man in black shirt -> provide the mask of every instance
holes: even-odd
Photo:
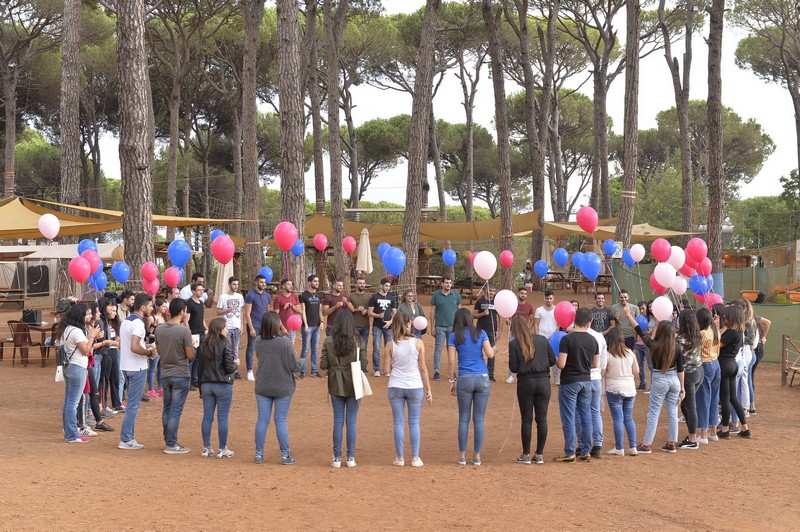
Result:
[[[473,318],[477,319],[476,327],[486,333],[492,347],[494,347],[496,340],[500,334],[498,319],[498,315],[494,305],[495,286],[488,283],[485,296],[481,296],[475,303],[473,311]],[[495,358],[488,358],[487,365],[489,376],[491,382],[497,382],[494,375],[495,369]]]
[[[592,317],[591,328],[596,331],[604,335],[606,335],[608,331],[616,325],[616,321],[614,313],[611,309],[605,306],[605,295],[601,293],[596,293],[595,296],[596,305],[591,310]]]
[[[381,287],[379,291],[371,296],[369,303],[368,315],[373,318],[372,332],[373,336],[373,368],[375,377],[380,377],[380,361],[381,339],[382,337],[384,346],[392,341],[392,331],[391,326],[392,320],[397,311],[397,300],[396,295],[389,292],[391,288],[391,281],[387,278],[383,278],[380,282]]]
[[[320,310],[321,299],[318,292],[319,278],[316,274],[310,274],[307,279],[307,289],[301,293],[299,298],[302,310],[301,314],[303,321],[303,325],[301,330],[302,340],[302,348],[300,358],[300,364],[302,368],[299,375],[300,378],[304,378],[306,371],[306,357],[310,349],[311,352],[311,375],[315,377],[320,378],[317,367],[318,351],[321,321]]]
[[[558,391],[559,406],[565,440],[564,454],[554,458],[557,462],[572,463],[576,461],[575,443],[576,439],[575,419],[577,414],[580,420],[582,434],[581,440],[587,448],[577,450],[581,459],[589,462],[592,441],[591,394],[592,387],[590,370],[599,365],[599,344],[587,331],[592,321],[592,311],[586,307],[577,309],[575,320],[575,326],[572,332],[563,338],[560,343],[557,365],[561,370],[560,385]]]
[[[199,343],[196,349],[196,357],[192,360],[191,375],[191,380],[192,390],[196,389],[198,360],[201,354],[201,346],[207,331],[207,326],[204,320],[204,312],[205,306],[202,297],[204,294],[204,286],[200,283],[193,283],[191,286],[191,297],[186,300],[186,314],[184,320],[184,324],[188,326],[193,337],[196,335],[199,336]]]

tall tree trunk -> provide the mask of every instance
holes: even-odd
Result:
[[[59,201],[70,205],[76,204],[81,197],[80,192],[82,176],[80,125],[80,50],[81,0],[65,0],[63,15],[62,54],[59,120],[61,152],[61,168]]]
[[[300,50],[297,0],[277,0],[278,26],[279,83],[281,178],[281,219],[291,221],[296,227],[301,239],[304,239],[305,229],[304,150],[303,69]],[[305,253],[297,257],[289,256],[288,271],[283,271],[283,277],[292,279],[293,285],[299,288],[305,285],[306,277]]]
[[[426,180],[428,156],[428,126],[431,116],[430,112],[433,95],[434,55],[439,12],[441,0],[427,0],[423,17],[421,38],[417,56],[409,141],[409,157],[406,199],[405,204],[407,208],[404,218],[402,234],[407,263],[400,277],[398,289],[415,287],[418,268],[419,233],[421,216],[418,208],[422,203],[423,184]]]
[[[256,67],[258,48],[258,33],[264,10],[264,0],[241,0],[242,16],[244,21],[245,39],[243,50],[242,95],[242,109],[243,163],[242,174],[243,190],[247,190],[243,202],[243,218],[249,220],[259,220],[260,185],[258,171],[257,125],[258,114],[256,88]],[[263,258],[261,242],[260,225],[258,221],[244,222],[245,236],[245,254],[247,266],[247,275],[249,279],[254,279],[262,265]]]
[[[180,118],[181,92],[180,81],[177,79],[173,79],[172,87],[168,104],[169,116],[169,140],[167,160],[167,178],[166,182],[167,212],[167,216],[175,216],[177,209],[177,187],[178,165],[178,155],[180,139]],[[167,241],[170,242],[174,240],[175,236],[175,227],[167,227]]]
[[[713,0],[709,12],[708,63],[708,87],[707,110],[708,138],[708,181],[709,197],[707,234],[708,254],[715,272],[721,273],[722,263],[722,227],[724,206],[723,201],[724,188],[723,157],[722,94],[721,61],[725,0]]]
[[[429,149],[431,154],[434,167],[434,172],[437,189],[437,195],[439,207],[439,221],[447,223],[448,219],[445,197],[445,193],[443,181],[441,154],[436,128],[435,118],[433,114],[433,110],[431,107],[431,114],[429,126]],[[454,276],[454,266],[445,266],[446,275],[452,279]],[[448,240],[442,242],[444,250],[450,248],[452,243]],[[427,213],[424,213],[425,217],[425,221],[427,221]]]
[[[205,152],[202,156],[203,179],[204,187],[204,204],[203,215],[206,219],[211,218],[209,184],[210,186],[210,178],[209,157],[208,153],[211,141],[211,131],[207,127],[206,131],[207,137],[207,141],[204,146]],[[210,251],[210,226],[204,224],[200,231],[202,243],[203,255],[203,270],[210,278],[212,275],[213,264],[212,261],[212,255]],[[202,133],[198,132],[198,136]]]
[[[607,115],[607,95],[606,74],[604,70],[593,72],[594,127],[593,170],[592,192],[593,204],[602,219],[610,217],[610,198],[608,166],[608,138]]]
[[[123,230],[126,261],[131,268],[134,280],[138,280],[138,271],[144,262],[154,260],[152,213],[153,203],[151,173],[152,147],[151,141],[154,133],[148,131],[152,101],[148,101],[149,78],[147,53],[145,47],[145,11],[144,0],[131,0],[117,4],[117,58],[118,62],[120,139],[119,149],[122,184],[122,202],[125,207],[125,215],[123,219]]]
[[[232,155],[235,187],[234,212],[234,219],[242,219],[243,205],[243,199],[244,195],[243,190],[242,157],[242,127],[240,119],[240,101],[237,101],[231,110],[232,120]],[[233,232],[235,236],[242,236],[242,222],[234,223]]]
[[[490,63],[493,84],[495,105],[495,121],[497,132],[497,146],[499,162],[498,176],[501,227],[500,248],[513,251],[510,160],[508,123],[506,108],[506,98],[502,60],[502,50],[500,44],[500,9],[494,14],[491,0],[482,0],[482,6],[483,16],[488,35]],[[501,284],[503,289],[512,289],[513,268],[502,268],[502,279]]]
[[[628,247],[630,243],[636,195],[636,188],[638,161],[638,105],[639,83],[639,49],[638,45],[626,46],[625,71],[624,137],[623,158],[623,180],[620,204],[619,218],[616,227],[615,237],[617,241],[621,241],[624,248]],[[627,43],[638,43],[640,24],[640,7],[639,0],[627,0],[626,10],[627,18]]]
[[[549,128],[550,141],[549,145],[550,153],[550,174],[549,178],[551,197],[551,205],[555,222],[568,221],[569,215],[567,204],[567,187],[565,186],[562,149],[560,130],[559,100],[554,90],[553,105]]]
[[[9,197],[14,195],[15,191],[15,155],[16,133],[16,90],[19,74],[17,68],[8,68],[3,76],[3,88],[5,117],[4,115],[5,125],[4,172],[4,197]]]
[[[341,93],[343,102],[343,106],[348,137],[349,176],[350,186],[350,190],[349,207],[357,209],[359,206],[360,178],[359,169],[358,138],[352,115],[352,96],[348,87]],[[356,221],[360,219],[359,212],[351,212],[349,218]]]
[[[322,93],[318,79],[318,68],[317,47],[315,43],[310,60],[313,61],[312,72],[310,76],[308,89],[311,108],[312,124],[313,157],[314,165],[315,203],[315,212],[321,214],[325,213],[326,200],[325,189],[323,130],[321,113],[322,97]]]

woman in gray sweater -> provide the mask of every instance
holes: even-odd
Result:
[[[266,434],[274,405],[274,414],[277,437],[280,448],[282,465],[291,465],[297,463],[290,452],[287,419],[292,397],[296,387],[294,373],[301,371],[301,365],[296,359],[290,339],[281,335],[281,322],[278,314],[274,312],[266,312],[262,319],[260,328],[261,334],[254,344],[259,366],[255,375],[255,393],[258,410],[258,417],[255,430],[255,443],[256,449],[255,462],[259,464],[263,463],[263,453]]]

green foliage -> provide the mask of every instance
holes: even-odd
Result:
[[[793,212],[790,206],[782,196],[760,196],[732,202],[728,209],[729,217],[734,227],[734,233],[730,246],[739,249],[754,249],[784,244],[795,239],[799,212]]]
[[[39,133],[32,129],[26,128],[18,138],[15,148],[16,176],[16,192],[21,195],[36,197],[58,201],[60,177],[60,147],[49,142]]]

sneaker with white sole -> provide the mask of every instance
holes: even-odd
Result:
[[[213,457],[215,454],[213,447],[204,447],[202,452],[201,455],[203,457]]]
[[[380,377],[381,375],[380,371],[375,371],[373,375],[375,377]]]
[[[247,380],[250,381],[255,381],[254,372],[251,370],[250,369],[247,373]]]
[[[165,446],[163,453],[167,454],[188,454],[191,450],[177,443],[172,446]]]
[[[92,441],[87,437],[82,435],[77,438],[71,440],[67,440],[67,443],[89,443]]]
[[[404,466],[404,458],[396,458],[393,462],[392,464],[393,466],[402,467]]]
[[[629,448],[626,454],[628,455],[626,456],[636,456],[639,454],[637,449],[636,447],[632,447],[630,448]]]
[[[140,444],[134,439],[126,442],[120,441],[118,447],[119,449],[128,450],[139,450],[144,448],[144,445]]]
[[[707,438],[697,437],[697,443],[701,445],[708,445],[709,443],[709,439]]]
[[[688,436],[677,446],[681,449],[698,449],[700,444],[696,441],[693,442],[689,440]]]
[[[336,468],[340,468],[341,466],[341,458],[339,457],[334,457],[331,462],[331,467]]]
[[[227,458],[231,458],[235,456],[235,453],[227,448],[221,449],[220,449],[217,455],[217,458],[222,459]]]
[[[606,452],[606,454],[614,456],[624,456],[625,454],[624,450],[620,449],[612,448]]]
[[[357,464],[354,458],[355,457],[348,457],[346,461],[346,465],[351,468],[354,467],[356,467]]]
[[[86,426],[81,429],[80,430],[80,434],[84,436],[90,437],[94,437],[98,434],[88,426]]]
[[[424,464],[420,457],[413,457],[412,459],[411,466],[414,467],[422,467]]]
[[[717,435],[713,435],[709,434],[707,439],[708,439],[709,442],[717,442],[719,441],[719,437]]]

